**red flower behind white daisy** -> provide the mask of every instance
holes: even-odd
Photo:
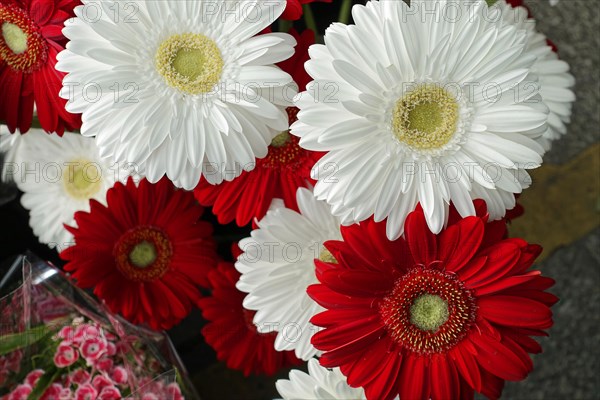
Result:
[[[81,3],[76,0],[0,0],[0,87],[0,120],[4,121],[13,134],[18,128],[22,134],[27,132],[31,126],[34,108],[34,104],[37,109],[37,116],[42,127],[47,132],[56,132],[61,136],[65,130],[76,130],[81,124],[80,117],[65,111],[66,100],[60,98],[58,94],[62,86],[62,81],[65,74],[54,69],[57,54],[64,49],[67,41],[62,32],[65,20],[74,16],[73,8]]]
[[[323,2],[331,3],[333,0],[287,0],[286,8],[280,18],[283,19],[293,21],[300,19],[303,15],[303,5],[312,3],[316,1]]]
[[[217,358],[226,363],[228,368],[242,371],[246,377],[251,374],[261,374],[272,375],[284,367],[301,364],[300,360],[294,356],[294,351],[277,351],[273,348],[276,337],[276,332],[264,333],[259,333],[252,322],[255,312],[244,309],[242,304],[245,294],[239,291],[235,286],[240,276],[233,264],[226,262],[221,262],[216,269],[209,273],[212,295],[199,300],[198,305],[202,311],[203,317],[210,322],[202,328],[202,333],[207,344],[214,348],[217,353]]]
[[[520,239],[503,239],[507,228],[502,221],[488,224],[484,206],[478,203],[478,216],[459,219],[452,217],[447,228],[436,236],[428,230],[421,207],[409,214],[405,228],[406,236],[391,242],[386,238],[385,223],[368,220],[358,225],[342,228],[343,242],[327,241],[326,246],[336,259],[336,264],[316,261],[318,278],[321,284],[309,287],[308,294],[328,310],[312,318],[311,323],[326,328],[313,336],[313,345],[324,352],[319,362],[326,367],[339,367],[353,387],[364,387],[368,399],[391,399],[398,395],[403,399],[429,399],[433,400],[473,398],[474,390],[494,399],[500,396],[505,380],[516,381],[524,379],[534,367],[528,353],[539,353],[542,347],[530,336],[542,336],[553,323],[550,308],[558,299],[545,291],[555,282],[536,271],[528,271],[541,249]]]
[[[196,197],[202,205],[213,206],[213,213],[217,216],[219,223],[224,224],[234,221],[240,226],[248,225],[253,219],[261,219],[266,213],[274,197],[283,199],[286,207],[298,211],[296,192],[299,187],[310,187],[316,183],[311,177],[311,169],[323,154],[302,149],[299,145],[299,138],[290,134],[289,131],[283,131],[272,140],[265,158],[256,158],[256,166],[250,171],[243,171],[240,176],[231,181],[224,181],[217,185],[212,185],[203,176],[194,192]],[[304,69],[304,63],[309,59],[308,47],[315,43],[314,33],[306,29],[301,35],[292,29],[290,33],[298,43],[294,56],[277,65],[291,75],[302,91],[311,79]],[[298,107],[287,107],[289,126],[297,120]]]
[[[60,256],[68,262],[64,268],[75,278],[79,287],[94,288],[94,293],[107,304],[113,312],[118,312],[134,323],[146,323],[155,329],[168,329],[187,316],[200,296],[199,287],[208,283],[207,274],[217,264],[211,224],[198,220],[203,211],[190,192],[175,189],[166,178],[153,185],[143,179],[137,187],[131,178],[126,185],[119,183],[107,192],[107,207],[92,199],[90,212],[77,212],[75,218],[78,228],[66,227],[74,234],[75,245],[63,251]]]

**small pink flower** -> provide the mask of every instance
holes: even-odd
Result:
[[[25,381],[28,384],[33,387],[36,385],[40,377],[44,374],[44,370],[40,369],[37,369],[32,371],[26,376]]]
[[[109,341],[107,344],[107,355],[110,357],[114,356],[117,352],[117,348],[115,344],[114,343]],[[108,337],[107,338],[107,340],[110,340]]]
[[[99,336],[94,338],[88,338],[81,344],[80,349],[82,355],[90,364],[94,361],[98,360],[107,350],[107,343],[105,339]]]
[[[68,343],[62,342],[58,347],[55,354],[54,358],[54,362],[57,367],[62,368],[68,367],[74,363],[78,360],[79,356],[78,352],[72,347]]]
[[[181,392],[181,390],[178,384],[176,383],[172,383],[166,386],[166,392],[168,395],[168,399],[171,400],[184,400],[184,398]]]
[[[92,379],[92,384],[95,389],[100,390],[106,387],[110,386],[114,386],[114,382],[110,379],[107,377],[103,375],[97,375]]]
[[[63,387],[65,388],[62,388],[59,398],[61,400],[72,400],[72,398],[73,398],[71,389],[67,387]]]
[[[97,339],[101,337],[100,330],[95,326],[87,324],[84,324],[77,326],[74,336],[73,341],[79,343],[89,340]]]
[[[156,394],[152,393],[147,393],[143,395],[141,400],[160,400]]]
[[[118,366],[116,367],[115,367],[112,373],[111,377],[115,383],[119,384],[124,384],[127,382],[128,378],[128,372],[124,367]]]
[[[98,400],[118,400],[122,398],[120,392],[116,387],[112,386],[108,386],[103,388],[98,397]]]
[[[31,386],[27,384],[21,384],[16,387],[8,396],[7,400],[27,400],[27,399],[29,395],[32,391],[33,390]]]
[[[64,326],[59,332],[57,335],[58,338],[63,339],[61,340],[71,343],[74,337],[74,330],[72,326],[68,325],[69,326]]]
[[[92,385],[88,384],[84,384],[80,386],[79,386],[75,393],[75,400],[94,400],[98,397],[98,392]]]
[[[50,386],[44,393],[40,399],[41,400],[60,400],[60,396],[63,388],[62,385],[55,383]]]
[[[90,377],[90,373],[83,369],[77,369],[71,373],[69,377],[70,381],[79,385],[83,384],[89,381]]]
[[[100,370],[98,371],[109,373],[113,366],[113,360],[109,358],[105,357],[102,357],[102,358],[96,361],[94,365],[96,369]]]

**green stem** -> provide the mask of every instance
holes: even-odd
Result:
[[[339,22],[344,24],[348,24],[350,17],[353,1],[354,0],[343,0],[340,10],[339,16],[338,19]]]
[[[293,22],[291,21],[285,20],[280,18],[279,21],[278,28],[279,32],[283,32],[287,33],[293,25]]]
[[[311,30],[317,34],[318,30],[312,9],[310,5],[308,4],[304,4],[303,6],[303,10],[305,23],[307,28]]]

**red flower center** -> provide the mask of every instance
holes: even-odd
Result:
[[[140,282],[145,282],[152,281],[161,277],[166,273],[169,268],[173,252],[171,241],[165,232],[158,228],[150,226],[141,226],[132,229],[123,234],[116,244],[114,250],[117,267],[122,274],[127,278],[133,281]]]
[[[271,142],[267,156],[263,159],[261,161],[262,166],[270,168],[293,167],[298,163],[306,152],[299,145],[299,138],[290,134],[289,130],[280,133]],[[285,110],[287,111],[290,125],[296,121],[299,109],[295,107],[289,107]]]
[[[0,59],[5,61],[9,66],[15,70],[29,73],[41,67],[47,59],[47,46],[35,23],[29,18],[25,11],[13,5],[9,6],[0,3]]]
[[[429,268],[415,267],[397,280],[393,290],[380,304],[380,314],[392,337],[395,341],[407,349],[419,354],[427,354],[445,352],[461,341],[467,334],[475,319],[475,300],[470,292],[455,275]]]

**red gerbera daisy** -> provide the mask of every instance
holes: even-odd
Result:
[[[297,211],[296,192],[299,187],[310,187],[316,182],[310,178],[310,173],[313,166],[324,154],[305,150],[298,145],[299,138],[286,131],[281,133],[272,140],[267,156],[261,159],[256,159],[256,167],[251,171],[243,171],[241,175],[233,180],[216,185],[212,185],[202,178],[194,192],[197,199],[202,205],[213,206],[213,213],[217,216],[219,223],[224,224],[234,221],[240,226],[246,225],[254,218],[261,219],[266,213],[274,197],[283,199],[286,207]],[[302,91],[311,79],[304,69],[304,64],[308,59],[308,47],[314,43],[314,32],[305,30],[300,36],[295,30],[289,31],[296,39],[298,43],[295,54],[292,58],[279,65],[282,69],[291,74]],[[298,107],[287,107],[290,125],[297,120]]]
[[[155,329],[167,329],[179,322],[188,315],[200,295],[197,285],[208,285],[207,273],[216,266],[216,254],[211,225],[204,221],[198,221],[203,211],[190,192],[175,189],[169,181],[164,179],[153,185],[144,179],[136,186],[131,177],[126,185],[117,182],[107,193],[107,207],[94,200],[90,202],[91,212],[77,212],[74,217],[78,228],[66,227],[74,236],[75,245],[61,252],[60,257],[68,262],[63,269],[70,272],[81,288],[94,288],[94,293],[107,304],[113,312],[118,312],[134,323],[146,323]]]
[[[66,19],[74,16],[73,8],[81,3],[75,0],[0,0],[0,88],[0,120],[4,120],[12,134],[18,129],[24,134],[31,127],[34,105],[37,107],[37,115],[42,128],[48,132],[56,132],[61,136],[65,129],[72,130],[81,127],[80,116],[68,113],[65,109],[66,100],[59,98],[62,81],[65,74],[55,70],[56,58],[58,53],[63,50],[67,41],[61,32]]]
[[[293,351],[276,351],[274,347],[276,333],[259,333],[252,322],[255,312],[244,309],[242,304],[245,294],[239,291],[235,286],[240,276],[232,263],[220,262],[217,268],[209,273],[208,277],[212,288],[212,296],[203,298],[197,302],[202,311],[203,317],[210,322],[202,328],[202,333],[207,343],[215,349],[219,360],[226,362],[228,368],[239,370],[246,376],[252,374],[261,374],[274,375],[280,368],[300,364],[301,360],[296,358]]]
[[[361,224],[342,228],[343,242],[327,242],[326,246],[339,263],[316,261],[319,284],[308,288],[309,295],[328,310],[313,317],[311,323],[326,328],[313,336],[313,345],[324,353],[320,360],[324,367],[340,367],[352,387],[364,387],[368,399],[391,399],[398,395],[403,399],[471,399],[476,391],[494,399],[500,396],[505,380],[516,381],[524,379],[532,369],[532,361],[527,353],[539,353],[542,347],[529,336],[545,335],[544,330],[552,326],[552,314],[549,307],[557,301],[555,296],[543,291],[553,285],[553,280],[541,276],[539,271],[527,271],[542,248],[531,245],[520,239],[502,239],[506,230],[504,222],[486,223],[487,215],[482,215],[483,205],[478,203],[479,216],[459,219],[454,214],[447,228],[437,235],[432,234],[427,227],[423,212],[420,206],[406,219],[405,237],[392,242],[386,239],[385,222],[375,223],[371,220]]]
[[[300,19],[303,15],[303,10],[302,5],[307,4],[317,1],[330,3],[333,0],[287,0],[286,8],[281,16],[282,19],[293,21]]]

